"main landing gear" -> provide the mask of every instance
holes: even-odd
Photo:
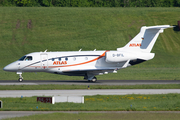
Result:
[[[83,78],[87,80],[90,82],[97,82],[97,78],[95,76],[93,77],[89,77],[89,78],[86,76]]]
[[[96,77],[92,77],[94,78],[90,81],[92,82],[96,82],[97,80],[97,78]]]
[[[22,72],[17,72],[18,75],[19,73],[19,77],[18,81],[21,82],[23,81]]]

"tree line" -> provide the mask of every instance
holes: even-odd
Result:
[[[180,7],[180,0],[0,0],[0,6],[9,6],[26,7],[41,7],[39,6],[46,7],[52,7],[50,6],[59,7]]]

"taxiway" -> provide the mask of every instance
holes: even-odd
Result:
[[[0,98],[5,97],[19,97],[23,96],[24,97],[41,96],[82,96],[103,95],[119,95],[136,94],[161,94],[176,93],[180,93],[180,89],[96,89],[92,90],[0,90]]]
[[[95,83],[89,82],[86,80],[24,80],[23,82],[19,82],[16,80],[0,80],[0,85],[35,85],[52,84],[57,84],[74,85],[130,85],[147,84],[180,84],[180,80],[99,80]]]

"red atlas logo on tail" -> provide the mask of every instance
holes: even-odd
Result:
[[[141,43],[132,43],[128,46],[131,47],[140,47],[141,45]]]

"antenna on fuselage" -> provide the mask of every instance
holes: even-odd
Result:
[[[82,48],[78,51],[81,52]]]
[[[47,48],[44,52],[44,53],[47,52]]]

